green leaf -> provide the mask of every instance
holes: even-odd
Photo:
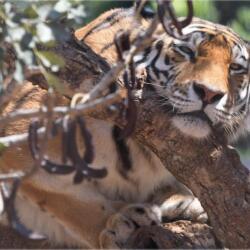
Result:
[[[237,22],[239,21],[234,20],[230,25],[232,29],[236,32],[242,37],[247,40],[250,40],[250,35],[242,24],[243,23]]]
[[[197,0],[193,1],[193,4],[195,16],[203,18],[209,20],[213,21],[217,21],[218,19],[218,12],[216,8],[215,7],[213,2],[209,0]],[[186,16],[187,12],[187,6],[186,1],[174,0],[173,3],[174,8],[178,16]]]
[[[34,19],[38,17],[39,17],[33,5],[32,5],[28,7],[24,10],[24,14],[27,18],[31,19]]]
[[[62,57],[58,55],[53,52],[49,51],[37,51],[36,54],[42,62],[45,67],[47,67],[51,68],[53,66],[63,67],[65,64],[65,63]]]
[[[63,85],[61,84],[60,83],[61,80],[56,76],[53,74],[46,71],[43,73],[49,86],[56,90],[58,92],[62,94],[64,93]]]
[[[6,146],[2,143],[0,143],[0,156],[6,148]]]

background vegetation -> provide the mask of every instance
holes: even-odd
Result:
[[[196,16],[230,26],[237,32],[245,38],[250,40],[250,0],[211,0],[193,0],[195,12]],[[129,7],[133,5],[133,1],[111,1],[91,0],[89,1],[85,1],[85,4],[87,12],[86,22],[94,18],[98,15],[106,10],[117,7]],[[177,12],[179,16],[185,15],[186,5],[184,0],[174,0],[174,5]],[[155,8],[154,1],[150,1],[150,7]]]

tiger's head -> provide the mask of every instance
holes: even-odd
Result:
[[[172,117],[172,121],[175,127],[185,134],[195,138],[208,138],[214,128],[220,128],[227,136],[231,140],[237,138],[242,132],[246,126],[249,103],[250,88],[249,71],[250,52],[247,48],[247,44],[236,34],[232,30],[227,27],[199,19],[195,19],[190,25],[183,29],[184,36],[181,40],[170,37],[164,33],[160,34],[155,41],[153,45],[140,54],[136,56],[135,61],[138,69],[145,68],[148,76],[147,83],[153,87],[157,94],[161,99],[161,105],[167,107]]]

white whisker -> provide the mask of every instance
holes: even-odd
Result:
[[[160,87],[164,87],[159,84],[152,83],[146,82],[143,84],[150,85]]]

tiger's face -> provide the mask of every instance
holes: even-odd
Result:
[[[167,107],[172,116],[172,122],[180,131],[195,138],[207,138],[212,132],[213,128],[219,128],[231,139],[235,139],[242,131],[246,126],[247,115],[249,107],[250,84],[249,77],[249,54],[245,42],[241,39],[231,30],[224,26],[215,24],[205,21],[197,20],[183,30],[184,37],[180,40],[171,38],[164,33],[155,41],[154,45],[136,58],[137,68],[146,67],[148,78],[148,84],[152,85],[156,92],[161,98],[161,105]]]

